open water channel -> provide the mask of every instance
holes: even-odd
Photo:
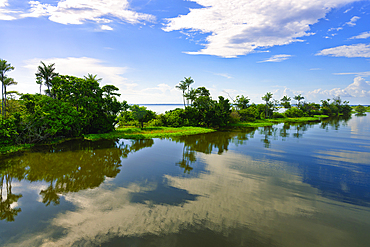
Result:
[[[16,155],[0,157],[1,200],[0,209],[0,246],[225,246],[369,246],[370,240],[370,115],[361,117],[354,116],[350,119],[334,119],[320,123],[300,124],[281,124],[270,127],[232,130],[208,134],[168,139],[133,140],[71,141],[48,147],[36,147],[31,151]]]

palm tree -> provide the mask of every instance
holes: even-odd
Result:
[[[187,77],[184,77],[185,81],[181,81],[184,82],[186,84],[188,93],[190,92],[190,85],[195,82],[194,81],[191,77],[185,78]],[[187,103],[188,105],[189,103],[189,99]]]
[[[178,85],[175,87],[182,91],[183,95],[184,107],[185,109],[185,96],[187,88],[188,88],[186,82],[184,81],[180,81],[179,85]]]
[[[35,73],[38,82],[36,83],[40,84],[40,95],[41,93],[41,85],[39,82],[43,80],[45,85],[48,87],[47,94],[49,94],[49,96],[51,96],[51,92],[50,87],[52,87],[52,79],[56,76],[58,76],[58,73],[54,72],[55,68],[55,66],[54,68],[55,63],[47,65],[45,65],[45,63],[41,61],[41,64],[43,65],[38,66],[38,70],[36,74]]]
[[[180,81],[180,82],[178,86],[175,87],[183,91],[184,106],[185,108],[185,98],[188,98],[185,96],[190,94],[190,85],[195,82],[194,81],[191,77],[186,78],[185,76],[184,79],[186,80]],[[187,104],[189,104],[189,99],[187,99]],[[186,92],[187,89],[187,94]]]
[[[5,116],[5,97],[6,97],[4,93],[5,85],[5,81],[7,77],[6,78],[5,73],[10,71],[15,69],[14,68],[10,63],[7,63],[7,61],[2,59],[0,59],[0,79],[2,83],[2,114],[4,118]]]
[[[297,106],[301,105],[300,104],[300,100],[303,100],[305,98],[300,94],[296,96],[294,96],[295,101],[296,99],[297,101]]]
[[[98,78],[97,80],[97,75],[93,75],[89,73],[88,74],[88,75],[83,77],[87,80],[92,80],[98,82],[99,82],[103,79],[102,78]]]
[[[290,104],[291,98],[286,95],[279,101],[281,101],[283,106],[285,107],[283,108],[290,108],[291,106]]]
[[[266,109],[265,116],[267,119],[268,113],[268,105],[269,101],[272,97],[273,94],[271,92],[267,92],[262,98],[262,101],[263,99],[266,103]]]
[[[6,77],[5,78],[3,82],[4,92],[4,107],[5,111],[4,112],[4,116],[6,116],[7,99],[7,94],[6,87],[12,85],[16,85],[19,83],[13,80],[15,79]]]

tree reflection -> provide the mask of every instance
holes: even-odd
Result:
[[[277,130],[279,130],[275,127],[270,126],[266,126],[259,129],[260,134],[265,136],[264,137],[264,138],[260,140],[264,143],[264,147],[266,148],[270,148],[271,146],[271,137],[274,137],[275,140],[277,136]]]
[[[21,194],[13,194],[12,191],[12,185],[11,185],[13,177],[9,174],[0,173],[0,180],[1,184],[0,191],[0,220],[5,220],[11,222],[15,220],[15,218],[21,210],[20,208],[13,208],[12,205],[13,203],[17,203],[18,201],[22,196]]]
[[[193,164],[196,160],[196,152],[193,150],[188,146],[184,145],[182,156],[182,160],[175,164],[178,165],[179,165],[179,167],[184,169],[184,173],[190,174],[190,171],[194,168],[189,165]]]
[[[232,142],[237,145],[242,144],[254,135],[256,128],[246,128],[242,129],[234,129],[226,131],[221,131],[214,133],[205,134],[188,136],[176,137],[171,138],[172,140],[177,142],[184,143],[183,151],[181,160],[175,164],[184,169],[184,173],[190,174],[193,169],[192,165],[196,160],[196,152],[202,152],[200,153],[210,154],[216,150],[219,155],[223,154],[223,153],[228,151],[228,147],[230,142]]]
[[[342,122],[343,127],[344,126],[348,125],[348,121],[352,118],[351,115],[348,115],[344,116],[340,116],[332,117],[322,120],[320,127],[328,131],[330,126],[333,130],[338,130]]]
[[[147,147],[151,147],[155,142],[151,139],[145,140],[135,140],[123,142],[108,140],[104,140],[95,142],[87,141],[73,141],[48,147],[37,147],[35,152],[29,152],[17,157],[11,157],[1,160],[0,180],[2,184],[0,197],[1,201],[0,208],[1,211],[0,220],[14,221],[14,217],[22,210],[20,208],[14,209],[10,206],[17,201],[23,195],[16,195],[11,192],[11,184],[14,177],[19,181],[25,180],[31,182],[45,181],[50,185],[46,189],[39,191],[43,202],[47,207],[51,204],[56,205],[60,204],[60,196],[68,193],[97,187],[104,182],[107,177],[114,178],[120,172],[121,158],[126,158],[129,154],[140,150]],[[3,186],[5,192],[6,196],[3,196]]]

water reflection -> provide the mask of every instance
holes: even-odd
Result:
[[[56,210],[43,226],[35,230],[27,230],[16,221],[27,211],[26,196],[15,198],[6,208],[20,210],[17,205],[22,206],[22,211],[14,223],[17,229],[12,230],[7,222],[0,222],[0,245],[9,246],[313,246],[367,246],[370,227],[370,192],[369,133],[358,127],[358,137],[352,141],[353,132],[347,130],[354,124],[355,118],[348,120],[328,120],[323,129],[323,123],[305,124],[282,124],[271,127],[235,129],[210,134],[175,138],[171,141],[158,139],[133,141],[124,140],[91,142],[71,142],[11,158],[3,159],[2,163],[13,163],[2,170],[4,193],[3,202],[8,198],[4,194],[13,194],[11,183],[22,181],[42,181],[46,186],[38,190],[44,205],[60,204],[56,207],[42,207]],[[60,210],[66,203],[74,206]],[[45,212],[35,210],[35,217]],[[22,196],[15,190],[14,195]]]
[[[22,195],[15,195],[11,193],[12,183],[13,177],[20,183],[23,179],[30,182],[45,181],[49,186],[45,189],[41,189],[40,194],[42,198],[42,202],[47,206],[51,204],[56,205],[60,204],[60,196],[65,195],[71,192],[95,188],[99,186],[104,182],[106,178],[114,178],[120,172],[121,158],[126,158],[129,154],[140,150],[147,147],[151,147],[155,142],[151,139],[146,140],[134,140],[127,144],[125,142],[106,140],[95,142],[76,140],[63,143],[63,144],[45,147],[37,147],[32,152],[28,152],[23,155],[18,156],[1,160],[2,167],[6,167],[0,170],[1,182],[1,192],[3,192],[3,187],[6,186],[6,198],[3,202],[3,193],[1,193],[1,215],[8,215],[12,214],[14,216],[1,216],[1,219],[5,219],[8,221],[14,221],[14,217],[22,210],[20,208],[14,209],[10,206],[17,201]]]
[[[23,196],[20,194],[13,194],[12,191],[12,182],[13,178],[11,173],[6,173],[8,174],[0,174],[1,179],[0,200],[0,220],[4,220],[12,222],[21,210],[20,208],[14,208],[13,204],[17,204],[18,200]]]

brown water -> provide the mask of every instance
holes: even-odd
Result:
[[[0,157],[1,200],[0,209],[0,246],[325,246],[370,246],[370,117],[353,117],[350,119],[311,124],[285,125],[254,129],[235,129],[223,132],[172,139],[133,140],[71,141],[50,147],[39,147],[29,152],[17,155]]]

